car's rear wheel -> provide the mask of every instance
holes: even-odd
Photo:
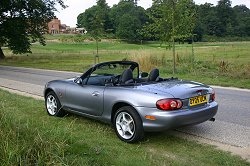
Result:
[[[144,136],[144,132],[142,124],[142,121],[140,117],[134,108],[129,106],[126,106],[119,108],[115,115],[113,120],[115,129],[117,135],[121,140],[129,143],[133,143],[138,141],[142,139]]]
[[[65,115],[66,114],[64,110],[63,110],[60,102],[56,94],[52,91],[50,92],[46,95],[45,103],[47,112],[50,116],[54,116],[61,117]]]

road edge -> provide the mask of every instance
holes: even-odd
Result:
[[[7,91],[11,93],[20,95],[33,98],[37,100],[44,100],[44,97],[42,96],[37,95],[33,94],[18,90],[2,86],[0,86],[0,89]]]
[[[209,85],[213,88],[224,89],[229,90],[242,91],[246,92],[250,92],[250,89],[246,89],[233,87],[225,87],[214,85]]]
[[[215,148],[231,153],[233,155],[239,156],[244,159],[250,163],[250,147],[240,147],[227,144],[220,142],[219,142],[209,139],[194,135],[189,133],[183,132],[177,130],[173,130],[168,133],[178,137],[185,139],[194,141],[201,144],[205,144],[215,146]]]
[[[1,68],[1,66],[3,67],[7,67],[19,69],[33,70],[40,71],[50,71],[57,72],[66,73],[79,75],[83,73],[68,71],[64,71],[56,70],[46,69],[32,68],[24,67],[10,66],[4,65],[0,65]],[[235,87],[225,87],[214,85],[209,85],[213,88],[226,89],[232,90],[243,91],[250,92],[250,89],[239,88]]]

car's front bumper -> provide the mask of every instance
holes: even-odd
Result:
[[[136,107],[135,107],[142,119],[143,125],[145,131],[160,131],[177,128],[182,126],[198,124],[208,120],[214,117],[217,112],[218,108],[218,104],[216,102],[212,102],[204,106],[199,108],[193,109],[187,109],[175,111],[163,111],[156,108]],[[154,116],[156,120],[152,120],[146,119],[146,117],[144,116]]]

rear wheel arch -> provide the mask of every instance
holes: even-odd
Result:
[[[111,122],[113,125],[114,121],[114,117],[116,112],[121,108],[125,106],[129,106],[134,108],[136,110],[132,105],[125,102],[119,102],[115,104],[114,104],[112,108],[111,118]]]

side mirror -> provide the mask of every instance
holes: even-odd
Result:
[[[75,79],[75,82],[80,85],[82,85],[82,79],[83,78],[79,77]]]
[[[142,72],[140,75],[141,79],[142,78],[148,77],[149,74],[146,72]]]

